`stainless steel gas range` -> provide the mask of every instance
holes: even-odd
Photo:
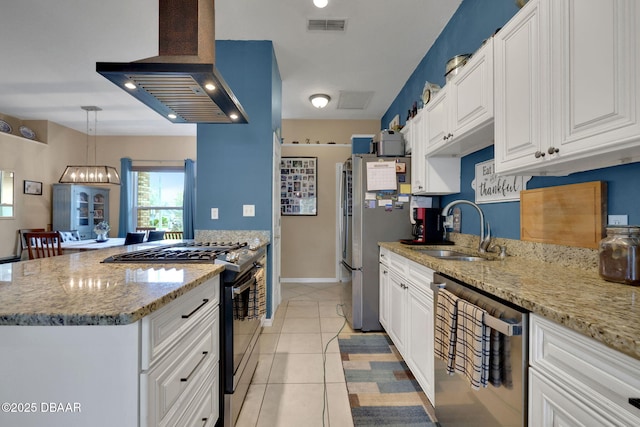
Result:
[[[266,287],[264,267],[266,262],[266,251],[264,247],[253,247],[246,243],[206,242],[181,242],[181,243],[150,248],[113,255],[105,259],[103,263],[212,263],[225,265],[225,269],[222,274],[220,337],[221,344],[220,361],[221,395],[224,394],[220,409],[225,427],[234,426],[237,419],[258,361],[259,354],[258,339],[261,332],[261,314],[260,305],[266,302],[259,299],[259,290]]]

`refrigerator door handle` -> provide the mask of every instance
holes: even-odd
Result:
[[[341,262],[344,267],[348,270],[355,271],[362,271],[362,267],[358,268],[354,268],[347,263],[344,260]]]
[[[342,257],[346,259],[347,253],[347,243],[349,225],[348,222],[348,192],[347,183],[348,179],[347,175],[347,171],[343,171],[342,182],[342,198],[343,212],[342,216],[343,222]]]

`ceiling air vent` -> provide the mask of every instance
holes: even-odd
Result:
[[[362,110],[366,109],[369,103],[373,96],[374,92],[372,91],[340,91],[339,96],[338,102],[337,109],[358,109]]]
[[[346,19],[309,19],[307,27],[309,31],[345,31],[346,23]]]

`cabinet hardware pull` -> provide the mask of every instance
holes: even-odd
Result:
[[[445,135],[443,136],[443,140],[447,141],[445,140],[447,140],[447,136]]]
[[[540,151],[536,151],[535,155],[534,153],[535,158],[545,157],[545,153]]]
[[[193,311],[186,315],[185,315],[180,316],[184,319],[188,319],[191,316],[201,308],[207,303],[208,303],[209,299],[203,299],[203,303],[201,304],[193,310]]]
[[[548,152],[550,154],[554,154],[559,152],[559,148],[551,147],[549,147]]]
[[[449,139],[453,137],[454,135],[450,133],[447,135],[447,139]]]
[[[202,363],[206,357],[208,353],[207,351],[204,351],[202,352],[203,356],[200,360],[187,376],[188,377],[182,378],[179,380],[182,382],[187,382]]]
[[[630,404],[635,407],[639,409],[640,409],[640,398],[629,398],[628,400],[629,404]]]
[[[201,425],[205,426],[207,424],[208,418],[203,418],[200,420],[204,423]]]

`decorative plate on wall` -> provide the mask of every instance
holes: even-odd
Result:
[[[12,128],[10,124],[5,121],[0,119],[0,132],[9,133],[13,132],[12,131]]]
[[[32,140],[36,138],[36,136],[35,132],[26,126],[22,125],[24,126],[20,126],[19,130],[22,136],[28,139],[30,139]]]

